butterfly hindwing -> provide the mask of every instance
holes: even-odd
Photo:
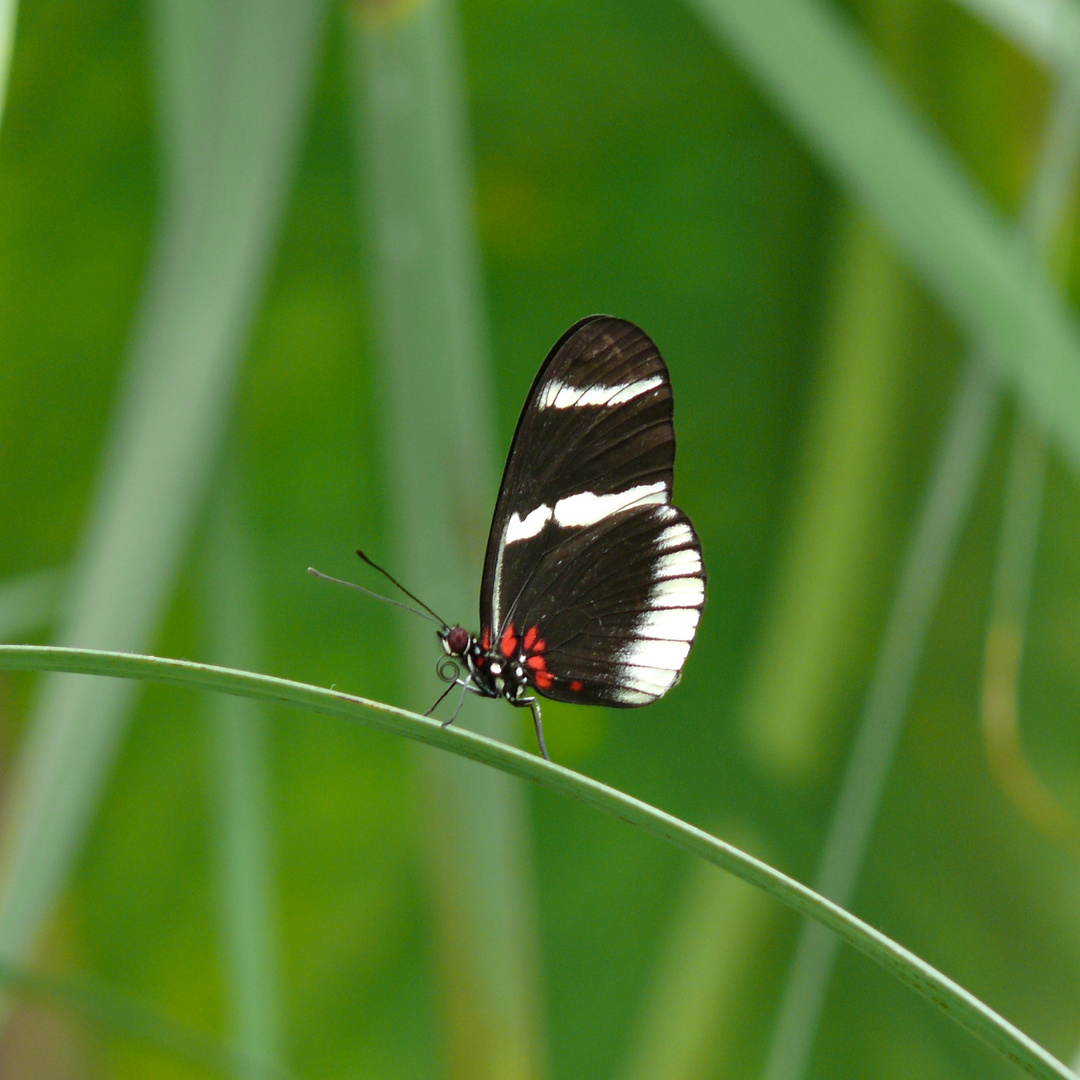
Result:
[[[686,515],[670,505],[631,508],[591,527],[581,529],[546,553],[509,614],[509,623],[525,640],[534,627],[532,650],[540,640],[543,668],[533,672],[535,686],[545,696],[565,701],[625,707],[648,704],[661,696],[676,682],[693,642],[704,601],[705,573],[698,540]]]
[[[594,316],[573,326],[550,352],[528,395],[511,448],[489,538],[481,591],[481,623],[494,641],[520,642],[532,652],[528,660],[532,684],[545,696],[576,702],[628,706],[646,704],[663,694],[676,680],[693,639],[704,598],[704,570],[698,541],[687,518],[670,503],[675,446],[670,382],[665,364],[652,340],[629,321]]]

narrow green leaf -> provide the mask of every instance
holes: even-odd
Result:
[[[740,877],[798,912],[819,922],[926,999],[934,1007],[1034,1077],[1076,1080],[1074,1075],[1043,1048],[956,983],[895,942],[829,900],[746,853],[692,825],[613,788],[535,755],[457,726],[443,727],[437,720],[393,706],[289,680],[187,661],[93,650],[42,646],[0,645],[0,669],[76,672],[150,681],[238,695],[288,705],[347,720],[436,747],[525,779],[624,821]]]
[[[1014,387],[1041,426],[1056,441],[1075,468],[1080,468],[1080,336],[1075,319],[1042,273],[1033,267],[1024,242],[972,183],[953,155],[892,89],[867,48],[833,5],[823,0],[690,0],[691,5],[743,62],[782,113],[841,184],[879,219],[924,279],[929,289],[1004,379]]]
[[[292,168],[324,0],[271,0],[259,5],[212,0],[160,0],[161,26],[167,31],[191,12],[214,13],[205,35],[161,42],[161,50],[197,48],[200,62],[178,65],[211,81],[199,108],[197,146],[170,128],[176,116],[164,117],[172,155],[189,154],[193,165],[168,178],[160,234],[134,331],[125,385],[106,449],[91,514],[75,563],[57,637],[61,641],[139,648],[150,642],[161,620],[221,445],[242,348],[271,255]],[[131,705],[131,689],[54,676],[44,683],[16,762],[0,828],[0,958],[23,958],[62,886],[103,787]]]

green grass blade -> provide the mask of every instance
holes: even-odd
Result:
[[[231,1014],[231,1040],[247,1063],[243,1076],[254,1080],[266,1070],[279,1068],[283,1061],[282,991],[278,970],[277,907],[275,888],[267,723],[263,708],[252,700],[218,695],[211,700],[210,754],[216,795],[217,858],[219,915],[224,948],[227,992]],[[258,667],[260,635],[257,614],[257,586],[251,554],[253,545],[244,526],[239,485],[229,481],[217,500],[211,522],[209,555],[204,582],[207,624],[210,629],[212,655],[231,666]]]
[[[42,570],[34,571],[0,583],[0,641],[14,639],[39,633],[48,627],[54,619],[67,575],[57,567]]]
[[[884,788],[932,616],[959,531],[964,520],[988,446],[998,402],[989,374],[980,360],[970,362],[951,415],[903,570],[871,683],[824,844],[817,881],[818,890],[844,906],[850,902]],[[803,928],[781,1000],[780,1011],[765,1073],[767,1080],[784,1080],[804,1074],[814,1040],[835,955],[835,939],[810,923]]]
[[[266,4],[218,4],[220,37],[198,42],[218,93],[205,100],[199,127],[212,132],[213,155],[187,148],[206,168],[195,190],[184,190],[173,176],[154,259],[133,338],[123,399],[118,407],[89,520],[75,563],[57,637],[61,641],[129,647],[146,646],[161,621],[220,447],[229,412],[232,387],[281,216],[303,112],[322,7],[321,1],[276,0]],[[24,956],[62,886],[105,782],[132,700],[131,690],[55,676],[44,683],[15,766],[0,832],[0,955],[14,961]],[[183,42],[166,42],[161,48],[183,47]],[[169,131],[174,147],[183,142]],[[169,0],[184,8],[189,0]]]
[[[2,122],[15,36],[18,7],[18,0],[0,0],[0,125]]]
[[[868,693],[824,843],[816,884],[819,891],[846,907],[851,903],[877,814],[944,577],[973,493],[989,440],[998,401],[981,358],[970,360],[924,499],[899,582]],[[806,1074],[836,954],[836,940],[809,923],[802,929],[784,990],[765,1074],[767,1080],[791,1080]],[[1041,165],[1024,209],[1023,231],[1035,253],[1045,247],[1047,234],[1065,211],[1078,149],[1076,98],[1071,88],[1059,95],[1046,132]]]
[[[958,4],[994,28],[1018,48],[1027,53],[1047,67],[1062,73],[1075,69],[1080,61],[1080,11],[1073,0],[955,0]]]
[[[901,441],[907,417],[903,381],[910,360],[905,329],[912,312],[911,288],[896,256],[866,213],[848,206],[841,217],[821,367],[784,552],[740,710],[741,735],[769,771],[782,777],[803,779],[820,771],[829,741],[822,727],[836,714],[849,689],[868,620],[866,583],[882,540],[891,460]]]
[[[472,185],[455,8],[448,0],[422,0],[418,3],[357,4],[352,24],[358,124],[358,154],[366,164],[384,440],[393,496],[393,572],[437,610],[468,624],[474,617],[483,546],[493,498],[494,462],[487,353],[478,251],[471,215]],[[499,774],[482,773],[442,756],[424,756],[420,764],[420,793],[427,811],[424,820],[449,1075],[468,1080],[527,1080],[544,1074],[536,921],[525,792]],[[427,707],[441,689],[431,675],[438,648],[431,627],[413,619],[404,627],[403,657],[416,659],[408,671],[421,696],[408,695],[414,704]],[[507,740],[518,719],[504,704],[469,702],[460,721]]]
[[[1080,467],[1080,334],[1074,319],[1043,273],[1034,272],[1024,242],[976,189],[953,156],[889,86],[866,47],[836,9],[820,0],[689,0],[708,25],[732,48],[783,114],[842,185],[881,221],[937,298],[975,345],[991,359],[997,372],[1015,387],[1028,409],[1061,448],[1074,467]]]
[[[436,720],[393,706],[289,680],[181,660],[64,647],[0,645],[0,670],[66,671],[135,679],[238,695],[283,704],[358,723],[445,750],[521,778],[631,824],[671,845],[732,873],[829,929],[927,1000],[934,1007],[1035,1078],[1077,1080],[1073,1074],[1043,1048],[942,973],[844,909],[755,858],[692,825],[613,788],[535,755],[456,726],[444,727]]]

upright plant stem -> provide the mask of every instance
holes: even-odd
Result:
[[[395,533],[393,567],[433,608],[467,624],[474,618],[483,546],[494,493],[492,411],[478,250],[472,222],[472,194],[464,95],[454,6],[450,0],[372,2],[353,5],[361,154],[367,165],[385,442],[390,471]],[[544,1074],[540,992],[528,822],[523,791],[502,777],[441,756],[424,754],[418,776],[428,808],[426,842],[440,970],[449,1075],[466,1080],[531,1080]],[[431,630],[414,621],[404,626],[407,686],[432,688],[411,700],[423,709],[440,690],[431,675],[438,646]],[[504,708],[474,708],[471,701],[460,721],[510,740],[517,718]]]
[[[824,339],[786,543],[739,714],[743,737],[770,772],[783,778],[804,778],[820,771],[832,739],[825,726],[836,718],[854,676],[868,619],[866,582],[883,527],[888,467],[902,431],[905,401],[902,391],[909,356],[901,343],[911,310],[909,282],[895,252],[863,209],[847,204],[839,213]]]
[[[222,0],[156,0],[155,13],[166,170],[161,225],[131,343],[122,396],[116,408],[90,513],[76,557],[56,637],[61,642],[145,649],[161,622],[226,429],[235,376],[272,252],[292,171],[324,0],[267,0],[259,5]],[[14,770],[0,825],[0,958],[19,963],[27,954],[64,883],[98,801],[131,709],[133,688],[52,675],[43,682]]]
[[[274,871],[267,727],[264,707],[249,699],[217,695],[211,698],[209,750],[216,811],[212,825],[215,829],[221,930],[225,962],[227,998],[231,1013],[231,1040],[246,1064],[241,1074],[246,1080],[257,1080],[283,1065],[282,993],[278,972],[277,910]],[[260,653],[257,584],[241,502],[243,492],[231,472],[214,503],[209,540],[210,549],[204,581],[211,648],[217,662],[257,670]]]
[[[986,363],[976,356],[968,365],[926,493],[905,562],[869,690],[826,837],[815,888],[844,907],[850,907],[933,614],[956,539],[967,512],[997,410],[997,398]],[[806,1074],[839,942],[817,925],[804,924],[784,989],[765,1074],[767,1080],[793,1080]],[[1070,185],[1061,180],[1070,173],[1075,152],[1075,121],[1069,93],[1058,97],[1046,130],[1044,151],[1020,223],[1029,243],[1037,244],[1045,222],[1059,220]]]

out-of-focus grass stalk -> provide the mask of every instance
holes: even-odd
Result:
[[[2,122],[6,100],[12,53],[13,53],[18,7],[18,0],[0,0],[0,127]]]
[[[200,1070],[228,1077],[256,1077],[260,1080],[292,1080],[292,1075],[281,1069],[259,1068],[239,1052],[200,1032],[172,1022],[130,999],[94,982],[46,977],[5,963],[0,963],[0,986],[8,992],[68,1009],[86,1018],[98,1028],[139,1040],[167,1055],[195,1066]]]
[[[972,184],[952,153],[891,88],[864,41],[853,30],[835,4],[822,0],[688,0],[758,80],[764,92],[847,190],[871,212],[912,262],[927,286],[999,373],[1017,389],[1025,404],[1075,468],[1080,468],[1080,328],[1066,305],[1042,273],[1033,275],[1021,237]]]
[[[885,472],[902,415],[899,386],[908,359],[901,345],[909,295],[902,270],[866,213],[847,205],[840,220],[822,368],[789,534],[790,540],[741,709],[743,735],[772,771],[801,778],[821,763],[825,724],[837,715],[838,693],[856,652],[860,608],[864,607],[866,571],[876,542]],[[660,1062],[681,1062],[672,1076],[704,1076],[722,1032],[716,985],[709,979],[679,981],[662,975],[651,992],[651,1001],[628,1077],[664,1076]],[[720,942],[741,953],[742,942],[759,938],[769,909],[744,900],[744,893],[728,889],[713,907],[689,902],[674,910],[669,934],[677,944],[700,939],[702,956],[713,957]],[[718,978],[734,983],[741,967],[737,959],[716,958]],[[692,946],[677,947],[693,956]]]
[[[1080,857],[1080,827],[1037,775],[1024,753],[1019,725],[1020,685],[1032,577],[1036,558],[1048,454],[1042,438],[1025,413],[1017,414],[1010,448],[990,616],[988,620],[981,698],[981,723],[988,760],[995,777],[1008,798],[1034,827],[1068,849],[1074,857]]]
[[[212,824],[216,829],[220,923],[224,949],[227,997],[231,1011],[230,1038],[246,1064],[238,1076],[253,1080],[282,1065],[284,1044],[281,989],[278,970],[278,912],[274,870],[267,727],[263,706],[250,699],[215,694],[210,700],[210,754],[216,809]],[[258,669],[261,651],[255,564],[241,504],[243,490],[230,471],[215,502],[209,533],[209,552],[203,584],[211,650],[216,661],[231,666]]]
[[[0,585],[0,641],[8,641],[40,633],[53,622],[67,575],[59,568],[47,568],[5,580]]]
[[[901,344],[909,306],[909,290],[900,265],[865,212],[848,205],[841,213],[820,379],[791,517],[787,527],[788,542],[739,714],[743,736],[770,769],[785,776],[802,778],[819,768],[827,741],[821,726],[835,714],[858,650],[867,578],[882,521],[888,463],[902,427],[903,402],[900,390],[908,358]]]
[[[379,368],[395,539],[389,561],[395,573],[437,610],[468,625],[475,618],[481,560],[494,494],[492,413],[478,246],[474,230],[465,100],[455,13],[451,0],[375,1],[352,4],[359,156],[367,165],[370,227],[374,249],[374,305],[381,356]],[[543,1075],[542,1002],[525,792],[501,776],[440,755],[423,755],[417,781],[424,789],[426,842],[439,959],[448,1074],[466,1080],[523,1080]],[[439,650],[431,626],[410,619],[403,627],[403,673],[409,675],[407,697],[422,709],[443,689],[431,675]],[[506,740],[519,728],[517,715],[502,704],[469,702],[462,720]]]
[[[1074,0],[955,0],[956,3],[990,25],[1017,47],[1063,77],[1080,65],[1080,12]]]
[[[801,913],[820,922],[895,977],[946,1016],[1031,1075],[1052,1080],[1077,1080],[1069,1070],[1031,1039],[952,980],[857,917],[756,858],[690,824],[622,792],[533,754],[457,726],[443,726],[440,721],[394,706],[280,678],[175,659],[50,646],[0,645],[0,670],[66,671],[130,679],[144,679],[166,684],[239,695],[279,703],[354,722],[426,744],[522,778],[637,827],[672,846],[729,871]]]
[[[845,907],[850,901],[878,808],[932,616],[954,545],[972,497],[997,410],[997,397],[988,371],[980,359],[968,363],[926,492],[914,535],[906,556],[874,672],[826,837],[816,882],[818,890]],[[789,1080],[804,1074],[813,1044],[836,951],[836,938],[807,924],[802,929],[782,997],[765,1073],[766,1080]]]
[[[152,7],[165,153],[165,187],[160,229],[132,337],[123,391],[115,412],[87,525],[77,553],[56,636],[62,642],[139,648],[149,644],[162,618],[218,453],[229,414],[232,386],[280,223],[306,101],[323,0],[268,0],[260,5],[224,0],[160,0]],[[27,955],[63,884],[96,805],[132,705],[131,687],[52,675],[43,682],[14,770],[0,826],[0,957],[17,962]]]
[[[725,1041],[731,1038],[740,1006],[739,995],[778,909],[767,902],[763,893],[728,875],[718,876],[712,866],[695,863],[670,921],[650,989],[621,1076],[625,1080],[702,1080],[715,1074]],[[753,848],[755,844],[739,842],[738,847]]]
[[[1042,782],[1024,755],[1019,727],[1019,691],[1027,620],[1037,552],[1048,456],[1043,437],[1025,410],[1018,409],[1011,441],[985,651],[982,694],[982,726],[989,762],[1005,793],[1034,826],[1066,846],[1075,855],[1080,855],[1080,827]],[[1052,266],[1058,280],[1067,281],[1075,220],[1076,175],[1080,125],[1080,78],[1071,73],[1056,101],[1048,137],[1044,141],[1041,174],[1055,178],[1059,189],[1043,194],[1032,214],[1034,261]],[[1064,210],[1068,214],[1067,229],[1058,218]],[[1076,60],[1073,72],[1080,72],[1080,57]]]
[[[966,516],[997,409],[997,398],[984,360],[977,355],[969,363],[927,490],[901,575],[871,683],[824,844],[815,888],[844,907],[850,906],[880,802],[934,610],[959,530]],[[806,1074],[836,953],[837,939],[808,923],[802,929],[783,994],[765,1073],[766,1080],[793,1080]],[[1077,142],[1071,89],[1057,95],[1045,134],[1043,150],[1021,217],[1020,232],[1028,244],[1037,249],[1041,229],[1060,222],[1071,187],[1067,180],[1073,171]]]

